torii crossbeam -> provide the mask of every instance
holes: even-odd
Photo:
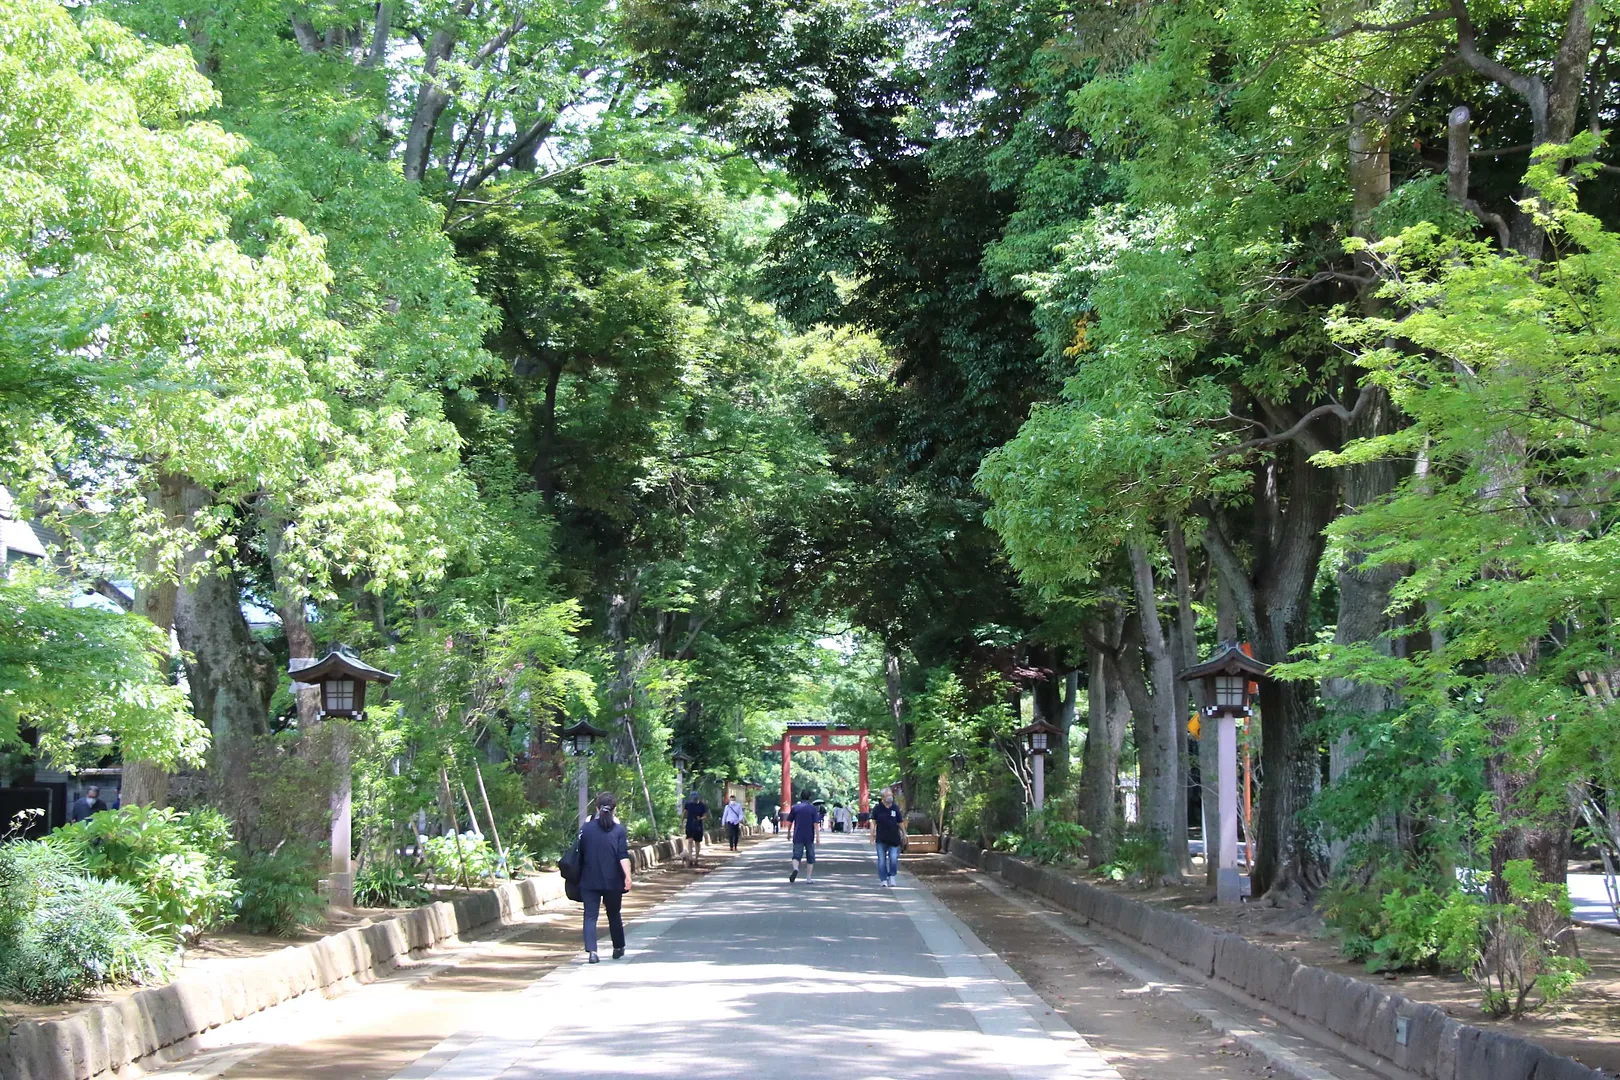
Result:
[[[781,795],[781,810],[784,815],[792,805],[791,756],[795,749],[802,752],[851,751],[859,754],[859,812],[866,815],[870,810],[868,776],[869,731],[843,728],[816,721],[789,721],[779,742],[763,749],[782,754]],[[852,743],[833,743],[835,737],[857,739]],[[794,743],[805,736],[815,740],[811,743]]]

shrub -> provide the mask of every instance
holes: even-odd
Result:
[[[514,866],[520,862],[515,851],[520,850],[532,856],[534,860],[553,864],[564,849],[572,845],[577,835],[577,819],[572,811],[533,811],[524,814],[516,820],[511,847],[516,850],[510,852]]]
[[[166,974],[169,946],[142,927],[137,914],[142,897],[128,884],[102,881],[87,876],[83,862],[69,849],[37,841],[18,841],[0,845],[0,993],[38,1003],[51,1003],[83,997],[104,984],[126,981],[152,981]]]
[[[1029,818],[1016,848],[1018,854],[1047,865],[1080,860],[1084,855],[1090,832],[1079,824],[1064,820],[1051,812],[1043,810]]]
[[[1566,884],[1540,881],[1530,860],[1507,861],[1502,876],[1513,901],[1501,904],[1476,904],[1482,911],[1480,944],[1472,975],[1483,990],[1482,1009],[1494,1016],[1517,1016],[1560,1001],[1590,969],[1580,958],[1563,954],[1573,912]]]
[[[1136,826],[1127,829],[1116,844],[1112,859],[1097,868],[1097,873],[1110,880],[1146,887],[1154,882],[1165,866],[1167,849],[1164,839],[1154,831]]]
[[[238,887],[229,853],[231,840],[228,821],[216,811],[201,809],[183,813],[167,808],[131,806],[98,813],[87,820],[58,829],[47,841],[76,853],[92,876],[133,885],[141,899],[140,914],[148,929],[188,944],[231,919]]]
[[[373,863],[364,867],[357,873],[355,883],[355,900],[358,905],[373,907],[390,907],[413,906],[424,903],[432,896],[416,873],[399,863]]]
[[[241,888],[235,904],[238,925],[249,932],[282,935],[289,934],[300,928],[323,922],[326,905],[317,888],[316,854],[308,848],[285,845],[276,851],[242,856],[238,866]]]
[[[79,878],[44,899],[23,923],[5,957],[3,981],[8,992],[32,1003],[53,1003],[81,998],[105,984],[157,981],[167,976],[169,948],[162,939],[141,928],[134,913],[141,899],[134,888],[122,882]]]
[[[1563,998],[1588,968],[1579,958],[1563,955],[1571,911],[1566,886],[1539,881],[1529,860],[1507,862],[1503,874],[1512,902],[1491,903],[1448,879],[1433,885],[1413,871],[1398,866],[1378,865],[1360,870],[1359,879],[1340,879],[1324,891],[1321,908],[1325,920],[1341,934],[1341,948],[1349,958],[1365,960],[1369,971],[1423,969],[1467,972],[1483,990],[1482,1009],[1495,1016],[1518,1016]]]
[[[488,844],[482,835],[470,831],[461,835],[449,834],[427,838],[423,844],[424,854],[435,880],[443,882],[461,882],[464,864],[468,882],[492,880],[496,871],[497,857],[492,845]]]

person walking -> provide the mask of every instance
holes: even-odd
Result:
[[[731,795],[723,811],[722,820],[726,830],[730,851],[737,851],[739,847],[740,832],[745,816],[745,810],[735,795]]]
[[[816,844],[819,838],[821,812],[811,800],[811,794],[808,790],[801,793],[799,802],[790,809],[788,819],[792,825],[792,869],[788,879],[790,883],[796,881],[803,862],[806,873],[807,884],[813,880]]]
[[[632,888],[631,865],[628,850],[627,832],[623,824],[615,820],[616,798],[611,792],[603,791],[596,798],[596,816],[582,827],[579,835],[580,865],[579,887],[584,906],[583,937],[589,963],[598,963],[598,921],[600,908],[606,910],[614,960],[625,956],[625,935],[622,917],[622,899]]]
[[[100,790],[98,786],[92,785],[86,788],[83,795],[73,802],[69,814],[70,823],[76,823],[87,819],[97,812],[105,811],[108,807],[100,798]]]
[[[779,834],[781,825],[781,809],[778,807],[773,807],[770,814],[770,822],[772,826],[773,835]]]
[[[704,837],[704,822],[709,808],[695,789],[689,795],[683,807],[685,815],[685,837],[687,841],[686,864],[693,867],[698,866]]]
[[[872,809],[873,841],[877,850],[880,885],[893,888],[897,883],[899,855],[903,841],[903,811],[895,802],[892,788],[885,787],[881,791],[881,801]]]

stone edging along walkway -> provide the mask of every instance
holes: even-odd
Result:
[[[1459,1023],[1438,1008],[1317,967],[1305,965],[1277,951],[1207,927],[1191,918],[1165,911],[954,837],[945,845],[955,858],[1048,900],[1083,921],[1124,936],[1177,965],[1191,970],[1220,990],[1259,1001],[1271,1010],[1286,1012],[1309,1028],[1325,1030],[1381,1063],[1430,1080],[1603,1080],[1606,1074],[1549,1051],[1528,1040]],[[1397,1019],[1405,1019],[1405,1044],[1397,1041]]]
[[[91,1080],[135,1064],[180,1056],[194,1036],[314,991],[330,991],[371,982],[395,969],[404,957],[418,955],[482,928],[512,923],[563,897],[562,880],[554,873],[499,885],[450,902],[436,902],[398,916],[215,970],[183,970],[169,985],[136,992],[118,1003],[90,1007],[64,1020],[15,1023],[0,1046],[0,1078],[7,1080]],[[684,851],[684,839],[675,837],[630,849],[636,869],[650,869]],[[745,836],[760,835],[760,829],[745,825]],[[723,843],[723,834],[715,832],[710,841]]]

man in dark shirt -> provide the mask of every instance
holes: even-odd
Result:
[[[819,836],[820,822],[820,811],[811,800],[811,792],[805,791],[800,794],[800,801],[789,810],[788,820],[792,823],[792,869],[788,879],[791,884],[796,880],[803,862],[806,873],[807,883],[813,880],[813,871],[815,860],[815,846]]]
[[[86,788],[85,793],[72,804],[69,815],[69,820],[74,823],[87,819],[97,812],[105,811],[108,807],[100,798],[99,787],[93,785]]]
[[[880,885],[893,888],[897,883],[899,855],[903,840],[903,811],[895,802],[892,789],[885,787],[881,792],[881,801],[872,809],[873,837],[877,852]]]
[[[701,847],[704,836],[704,822],[708,809],[697,791],[692,791],[684,805],[685,819],[685,835],[687,842],[686,863],[691,866],[697,866],[701,851]]]

